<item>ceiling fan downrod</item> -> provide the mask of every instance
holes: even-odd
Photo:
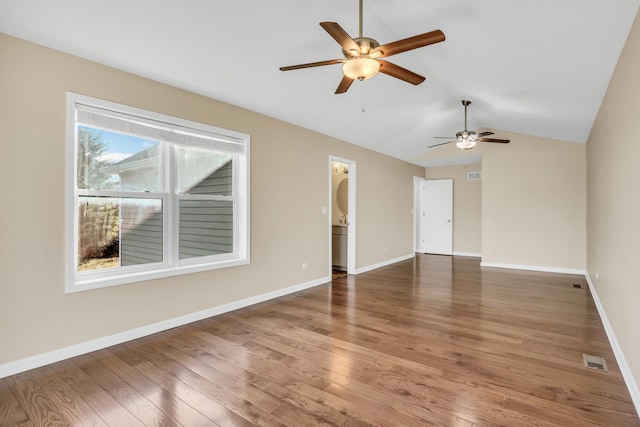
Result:
[[[467,131],[467,106],[471,104],[471,101],[466,100],[462,100],[462,103],[464,107],[464,130]]]
[[[363,38],[363,0],[359,0],[359,38]]]

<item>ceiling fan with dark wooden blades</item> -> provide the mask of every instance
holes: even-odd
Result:
[[[354,80],[363,80],[373,77],[379,72],[386,74],[412,84],[417,85],[423,82],[426,78],[409,70],[379,58],[384,58],[418,48],[445,41],[445,36],[442,31],[436,30],[382,45],[374,39],[363,36],[363,15],[362,10],[363,0],[359,0],[359,37],[351,38],[345,30],[338,24],[334,22],[321,22],[320,26],[341,46],[344,59],[336,59],[289,66],[280,67],[280,71],[287,71],[343,63],[343,77],[335,93],[337,94],[344,93],[349,89]]]
[[[474,131],[467,130],[467,108],[472,102],[467,100],[463,100],[461,101],[464,108],[464,130],[457,132],[455,137],[436,137],[434,138],[451,139],[450,141],[432,145],[427,148],[431,148],[455,142],[459,148],[467,150],[473,148],[477,142],[504,143],[509,143],[511,140],[492,138],[487,138],[487,136],[493,135],[493,132],[482,132],[478,133]]]

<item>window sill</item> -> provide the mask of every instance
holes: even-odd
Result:
[[[187,265],[176,267],[170,267],[141,272],[123,274],[106,278],[81,278],[77,279],[72,283],[67,283],[64,293],[72,293],[139,282],[159,279],[181,275],[207,271],[250,264],[248,256],[247,258],[219,261],[214,263],[191,265]]]

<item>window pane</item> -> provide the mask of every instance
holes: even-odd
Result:
[[[120,244],[121,258],[121,265],[125,266],[145,264],[163,261],[163,208],[161,199],[123,199],[121,206],[122,212]]]
[[[81,197],[79,201],[78,214],[78,271],[96,270],[120,266],[119,235],[120,211],[118,198],[96,197]]]
[[[179,258],[182,259],[220,254],[233,253],[233,201],[180,200],[179,254]]]
[[[78,165],[77,188],[82,189],[116,190],[129,191],[160,191],[159,159],[160,147],[158,142],[117,132],[107,131],[84,126],[77,126],[77,159]]]
[[[177,169],[177,192],[185,194],[232,195],[232,161],[233,155],[229,153],[215,151],[192,147],[180,146],[176,147]]]
[[[78,271],[100,270],[102,269],[159,262],[163,261],[163,216],[161,199],[142,199],[99,197],[87,197],[79,197],[78,224]]]

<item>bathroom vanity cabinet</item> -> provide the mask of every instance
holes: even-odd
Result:
[[[332,264],[334,270],[343,271],[347,271],[347,249],[348,225],[332,225]]]

